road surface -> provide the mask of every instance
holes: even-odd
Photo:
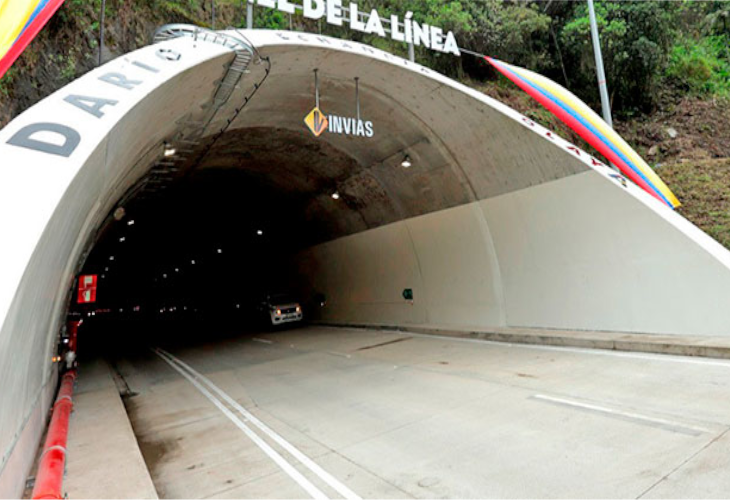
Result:
[[[125,400],[131,421],[160,497],[283,498],[604,497],[724,497],[730,490],[730,361],[540,346],[513,345],[394,332],[310,326],[288,330],[253,333],[181,347],[166,346],[116,361],[116,368],[135,395]]]

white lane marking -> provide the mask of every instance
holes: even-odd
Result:
[[[268,344],[273,344],[273,341],[265,339],[259,338],[252,338],[252,341]]]
[[[336,351],[323,351],[326,353],[335,356],[351,359],[351,355],[345,353],[341,353]]]
[[[563,398],[539,394],[531,396],[534,399],[541,400],[559,404],[622,417],[633,420],[666,427],[695,435],[702,433],[711,433],[712,430],[679,422],[650,416],[634,412],[617,410],[609,407]]]
[[[184,369],[188,371],[196,378],[200,380],[223,399],[227,403],[251,423],[257,427],[275,442],[298,460],[303,465],[316,475],[336,491],[342,495],[348,500],[362,500],[360,497],[322,468],[316,463],[293,445],[287,441],[255,416],[244,408],[236,401],[218,387],[206,377],[198,372],[181,360],[161,349],[157,349],[167,356],[174,362]]]
[[[153,350],[156,354],[191,383],[207,398],[230,420],[243,432],[286,473],[316,500],[329,500],[327,496],[307,479],[253,431],[230,410],[224,405],[193,377],[177,366],[173,360],[168,358],[163,350]]]
[[[519,343],[512,343],[438,335],[425,334],[410,332],[403,332],[395,330],[380,330],[401,335],[405,335],[431,339],[490,345],[500,347],[506,347],[533,350],[540,350],[577,353],[604,356],[610,356],[645,360],[714,366],[726,368],[730,368],[730,361],[705,359],[700,359],[684,356],[665,354],[639,354],[630,352],[601,349],[567,347],[543,345],[534,345]]]

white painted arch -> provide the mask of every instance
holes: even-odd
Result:
[[[360,166],[342,181],[343,191],[369,201],[356,215],[340,213],[318,198],[309,208],[314,216],[327,219],[333,238],[299,252],[295,263],[310,291],[326,294],[329,304],[320,313],[325,320],[361,323],[514,326],[675,334],[729,335],[730,253],[690,223],[634,186],[623,183],[603,164],[503,104],[418,65],[365,46],[319,36],[285,32],[253,31],[244,34],[271,63],[271,74],[230,126],[229,131],[258,128],[308,135],[301,120],[311,106],[311,71],[316,67],[330,86],[322,104],[334,113],[348,113],[342,97],[351,91],[352,77],[360,76],[367,112],[376,125],[376,138],[368,143],[328,133],[318,139]],[[234,54],[228,48],[186,37],[143,48],[90,72],[23,113],[0,132],[0,232],[3,244],[0,262],[0,445],[0,496],[18,495],[43,427],[55,375],[50,358],[80,262],[99,225],[123,194],[141,178],[162,153],[161,145],[176,134],[188,113],[207,107]],[[30,126],[51,123],[76,130],[79,144],[66,156],[17,145],[17,135]],[[264,78],[265,65],[252,65],[236,91],[206,132],[212,135]],[[407,174],[392,169],[393,153],[407,147],[419,166]],[[94,97],[97,110],[69,103],[69,96]],[[42,131],[28,137],[58,145],[61,137]],[[413,305],[400,297],[404,287],[415,290]],[[207,162],[227,162],[223,152]],[[368,199],[371,190],[384,193],[380,199]]]

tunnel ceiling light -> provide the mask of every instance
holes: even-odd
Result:
[[[126,240],[126,238],[124,237],[120,237],[119,240],[119,242],[125,242]]]
[[[174,269],[176,273],[179,272],[179,268],[176,268]]]
[[[106,275],[105,277],[105,274],[102,274],[101,277],[103,279],[105,279]]]
[[[168,157],[172,156],[176,154],[176,150],[173,145],[169,143],[165,143],[164,156]]]
[[[193,258],[193,260],[191,260],[191,264],[194,265],[196,264],[196,262]]]
[[[222,254],[222,250],[220,247],[218,250],[217,248],[217,253],[220,254]]]
[[[135,222],[132,218],[132,220],[130,220],[127,222],[128,226],[131,226],[135,224]]]
[[[109,267],[105,267],[105,269],[104,270],[108,272],[109,271]]]
[[[263,235],[263,231],[261,230],[257,230],[257,235],[261,236]]]
[[[114,256],[110,256],[109,259],[110,261],[114,261],[115,259],[115,257]]]
[[[167,274],[163,274],[162,277],[166,279],[167,278]]]
[[[402,162],[401,161],[401,166],[404,168],[410,168],[412,165],[412,163],[409,155],[406,154]]]
[[[340,199],[340,194],[338,192],[334,192],[331,196],[332,196],[332,198],[336,200]]]

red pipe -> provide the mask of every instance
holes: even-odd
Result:
[[[77,340],[78,332],[79,328],[83,321],[82,319],[77,321],[70,321],[68,325],[69,346],[68,347],[70,351],[77,352]]]
[[[65,464],[69,418],[73,405],[72,401],[73,387],[76,376],[76,371],[72,370],[64,374],[61,385],[54,407],[36,478],[31,498],[36,499],[63,499],[62,486]]]

